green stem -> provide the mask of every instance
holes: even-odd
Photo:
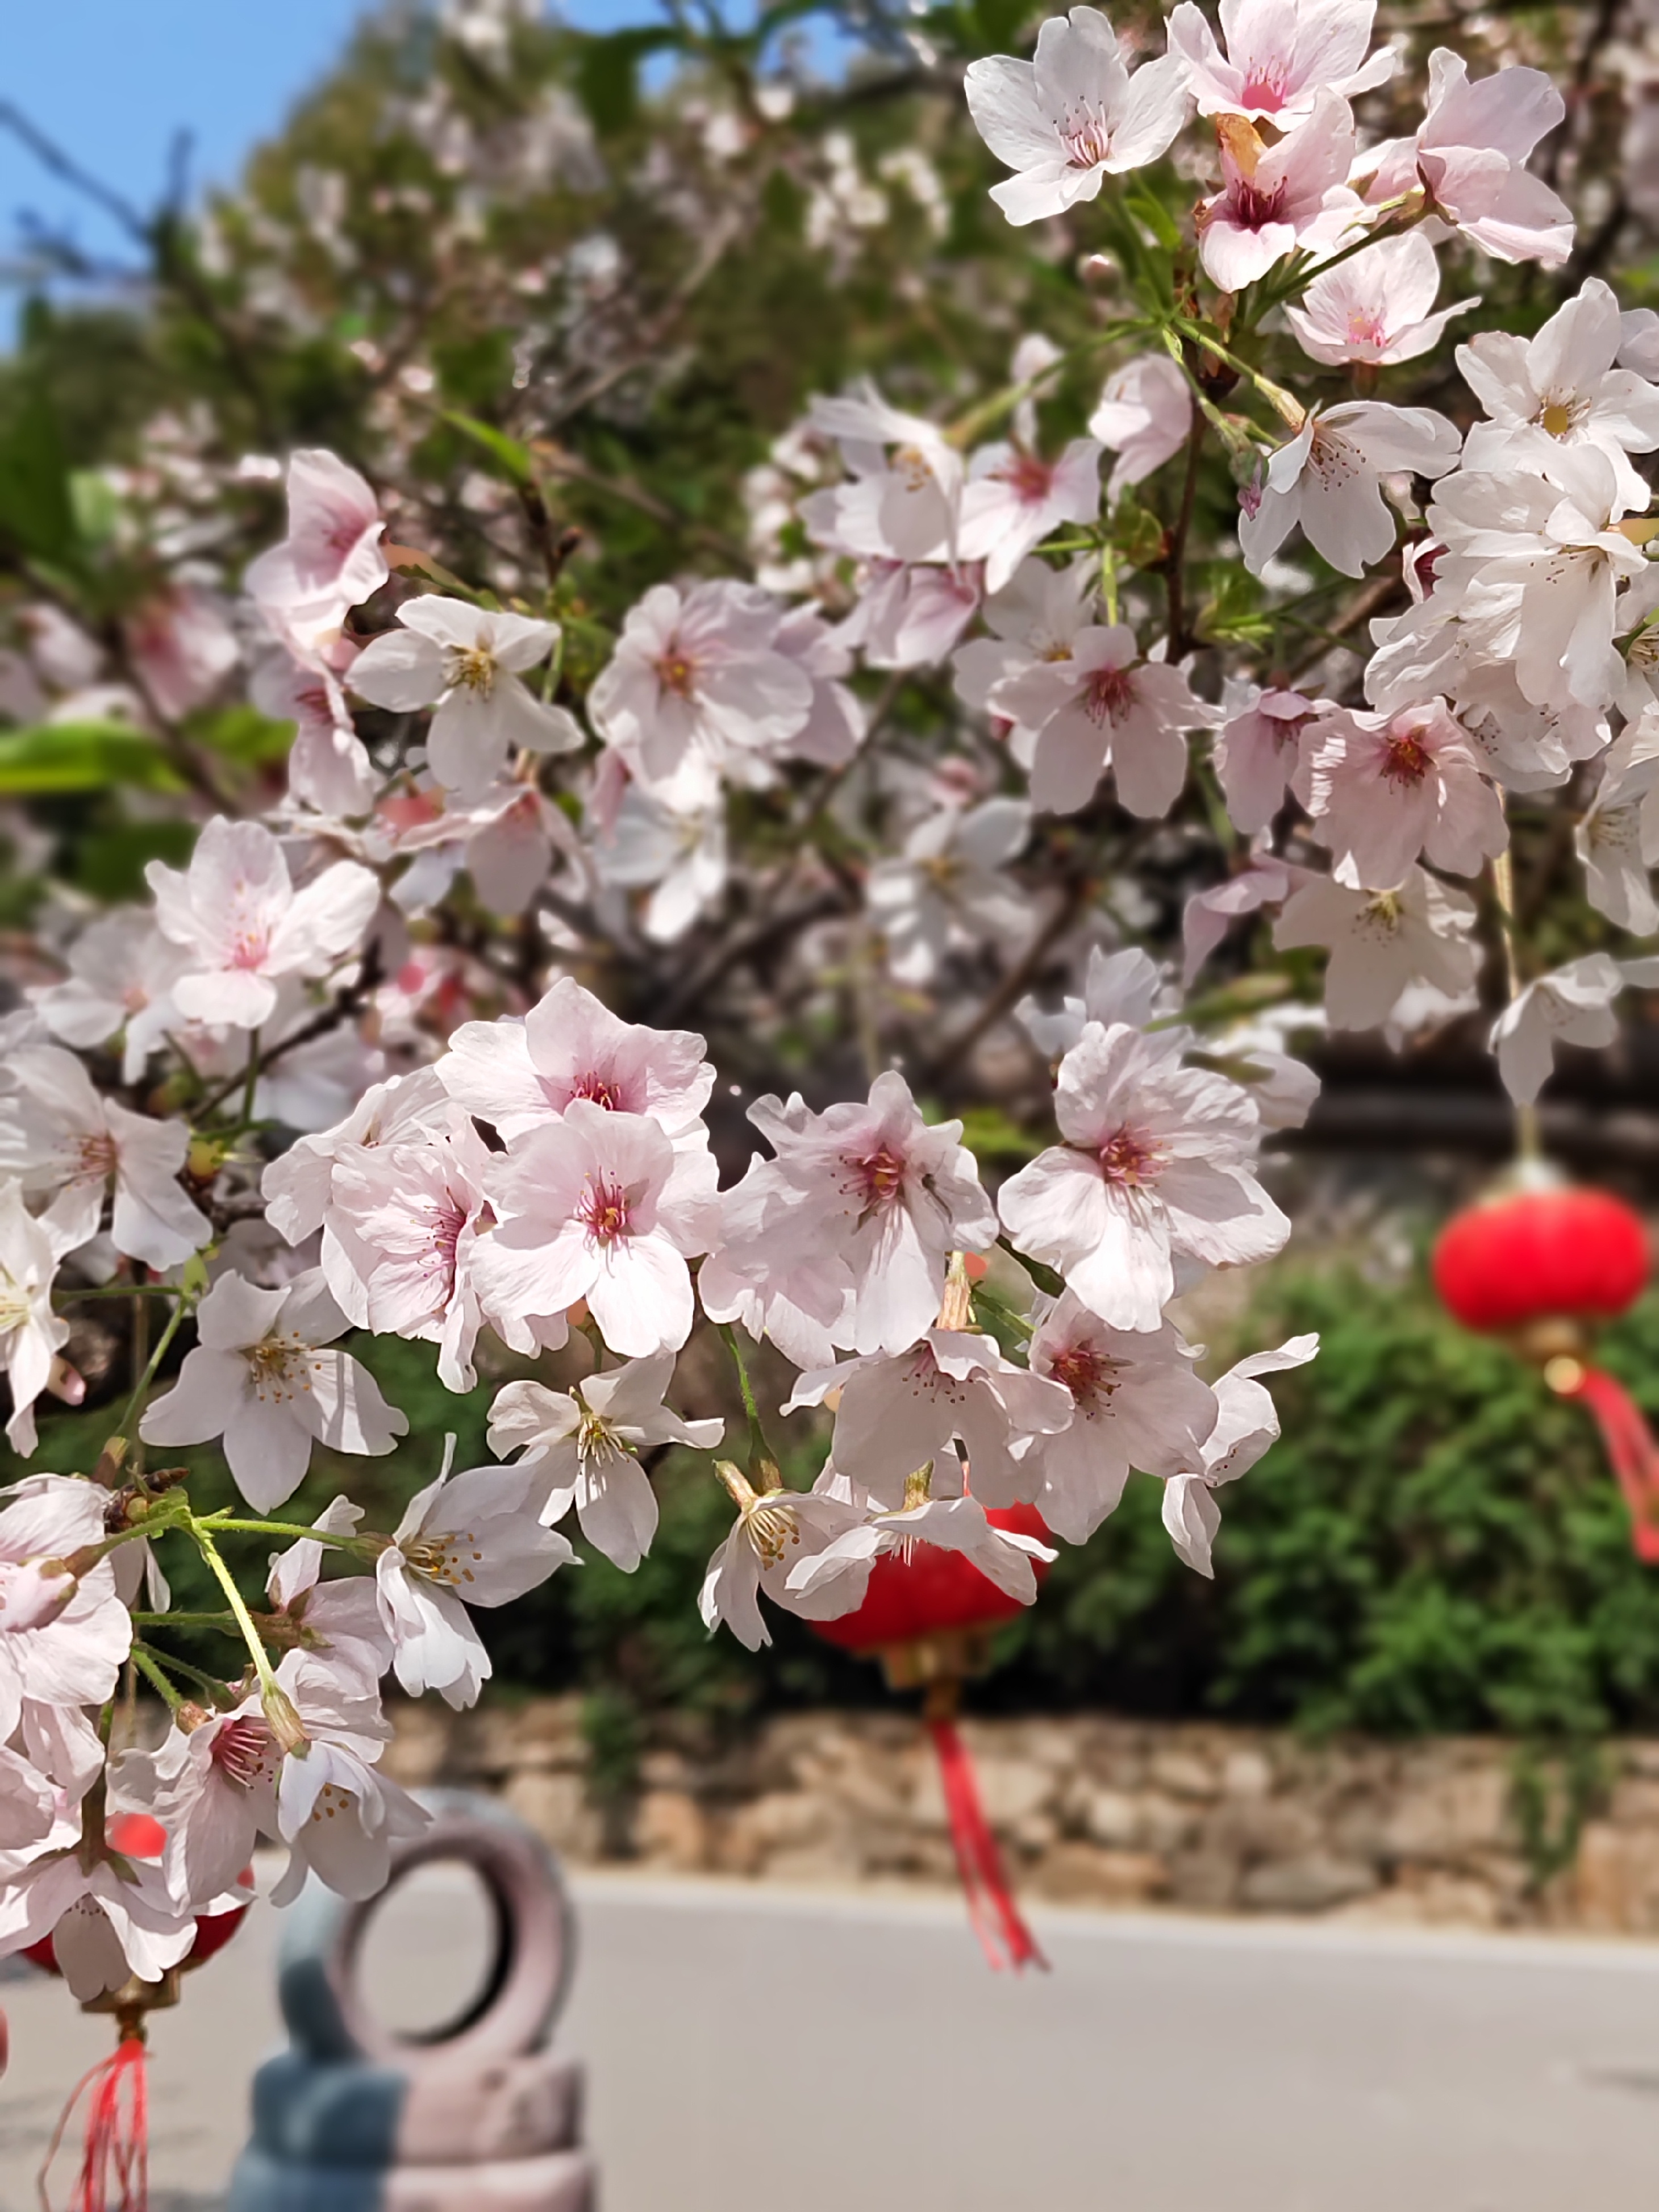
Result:
[[[257,1626],[236,1583],[217,1549],[209,1528],[193,1518],[184,1524],[196,1541],[204,1560],[224,1590],[228,1606],[248,1650],[262,1692],[269,1692],[276,1690],[275,1673]]]
[[[362,1536],[343,1536],[320,1531],[311,1526],[234,1516],[228,1511],[219,1511],[197,1518],[196,1528],[213,1533],[263,1534],[305,1540],[349,1551],[363,1544]]]
[[[185,1678],[210,1697],[215,1705],[222,1708],[240,1701],[234,1689],[222,1680],[172,1654],[146,1644],[144,1650],[151,1661]]]
[[[145,1677],[167,1704],[170,1711],[176,1711],[185,1701],[182,1694],[168,1679],[157,1661],[145,1647],[135,1642],[130,1655],[133,1664]]]
[[[246,1074],[239,1127],[243,1129],[250,1128],[254,1118],[253,1109],[255,1095],[261,1070],[260,1055],[260,1029],[257,1027],[249,1033]]]
[[[1297,434],[1305,422],[1307,412],[1295,397],[1235,354],[1202,325],[1179,315],[1173,319],[1172,327],[1200,350],[1213,356],[1249,381]]]
[[[127,1402],[116,1430],[117,1434],[133,1435],[133,1423],[142,1407],[145,1394],[158,1371],[162,1360],[185,1317],[187,1302],[182,1294],[177,1294],[177,1303]]]
[[[131,1616],[135,1626],[141,1627],[159,1627],[183,1629],[211,1627],[239,1633],[234,1617],[229,1613],[186,1612],[156,1613],[136,1610]]]

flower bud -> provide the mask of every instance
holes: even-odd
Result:
[[[264,1717],[274,1739],[283,1752],[302,1757],[309,1751],[310,1742],[295,1707],[283,1691],[272,1682],[264,1691],[261,1702]]]
[[[60,1617],[76,1591],[79,1583],[68,1562],[59,1558],[40,1558],[19,1563],[0,1562],[0,1635],[46,1627]]]

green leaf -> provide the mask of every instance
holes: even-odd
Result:
[[[528,448],[505,433],[471,416],[454,410],[445,410],[444,419],[489,453],[501,465],[514,482],[532,486],[538,480],[536,467]]]
[[[173,793],[184,789],[183,782],[153,738],[116,722],[40,726],[0,735],[0,794],[12,797],[101,790],[114,783]]]
[[[121,823],[114,827],[92,831],[76,840],[71,869],[73,879],[82,890],[104,903],[115,904],[146,896],[145,869],[149,860],[158,859],[178,868],[188,864],[197,832],[192,823],[174,819]]]
[[[295,723],[270,719],[249,704],[240,703],[214,711],[192,714],[185,723],[186,732],[195,742],[230,759],[254,767],[284,760],[293,744]]]
[[[637,66],[640,60],[653,52],[683,46],[686,42],[681,32],[666,26],[635,27],[588,40],[580,52],[576,65],[577,94],[599,134],[614,135],[625,130],[635,121],[638,109]]]
[[[56,563],[68,560],[76,548],[77,534],[66,458],[57,415],[43,392],[32,389],[0,437],[0,531],[27,553]]]

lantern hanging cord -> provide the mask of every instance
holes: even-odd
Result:
[[[1508,996],[1511,1005],[1521,994],[1522,988],[1516,951],[1514,876],[1511,850],[1507,847],[1492,860],[1492,885],[1500,916],[1500,935],[1503,947]],[[1534,1103],[1516,1103],[1516,1113],[1518,1157],[1524,1164],[1541,1158],[1542,1150],[1538,1110]]]

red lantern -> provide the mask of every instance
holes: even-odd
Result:
[[[1431,1267],[1437,1291],[1453,1316],[1469,1328],[1510,1338],[1522,1354],[1540,1363],[1545,1380],[1559,1396],[1583,1399],[1597,1422],[1630,1514],[1633,1549],[1644,1563],[1659,1564],[1659,1452],[1640,1410],[1618,1381],[1588,1361],[1586,1325],[1615,1317],[1637,1300],[1650,1278],[1649,1242],[1641,1218],[1611,1194],[1594,1189],[1536,1184],[1497,1192],[1453,1218],[1437,1243]]]
[[[924,1719],[938,1756],[949,1826],[972,1923],[992,1966],[1047,1965],[1012,1895],[993,1832],[983,1813],[969,1754],[955,1724],[962,1681],[987,1666],[994,1630],[1026,1610],[960,1554],[920,1543],[908,1553],[892,1552],[876,1559],[861,1606],[850,1614],[811,1625],[826,1639],[858,1655],[881,1658],[890,1688],[924,1687]],[[1023,1535],[1046,1539],[1047,1530],[1034,1507],[1019,1505],[987,1511],[991,1524]],[[1033,1561],[1039,1580],[1046,1574],[1047,1562]]]

